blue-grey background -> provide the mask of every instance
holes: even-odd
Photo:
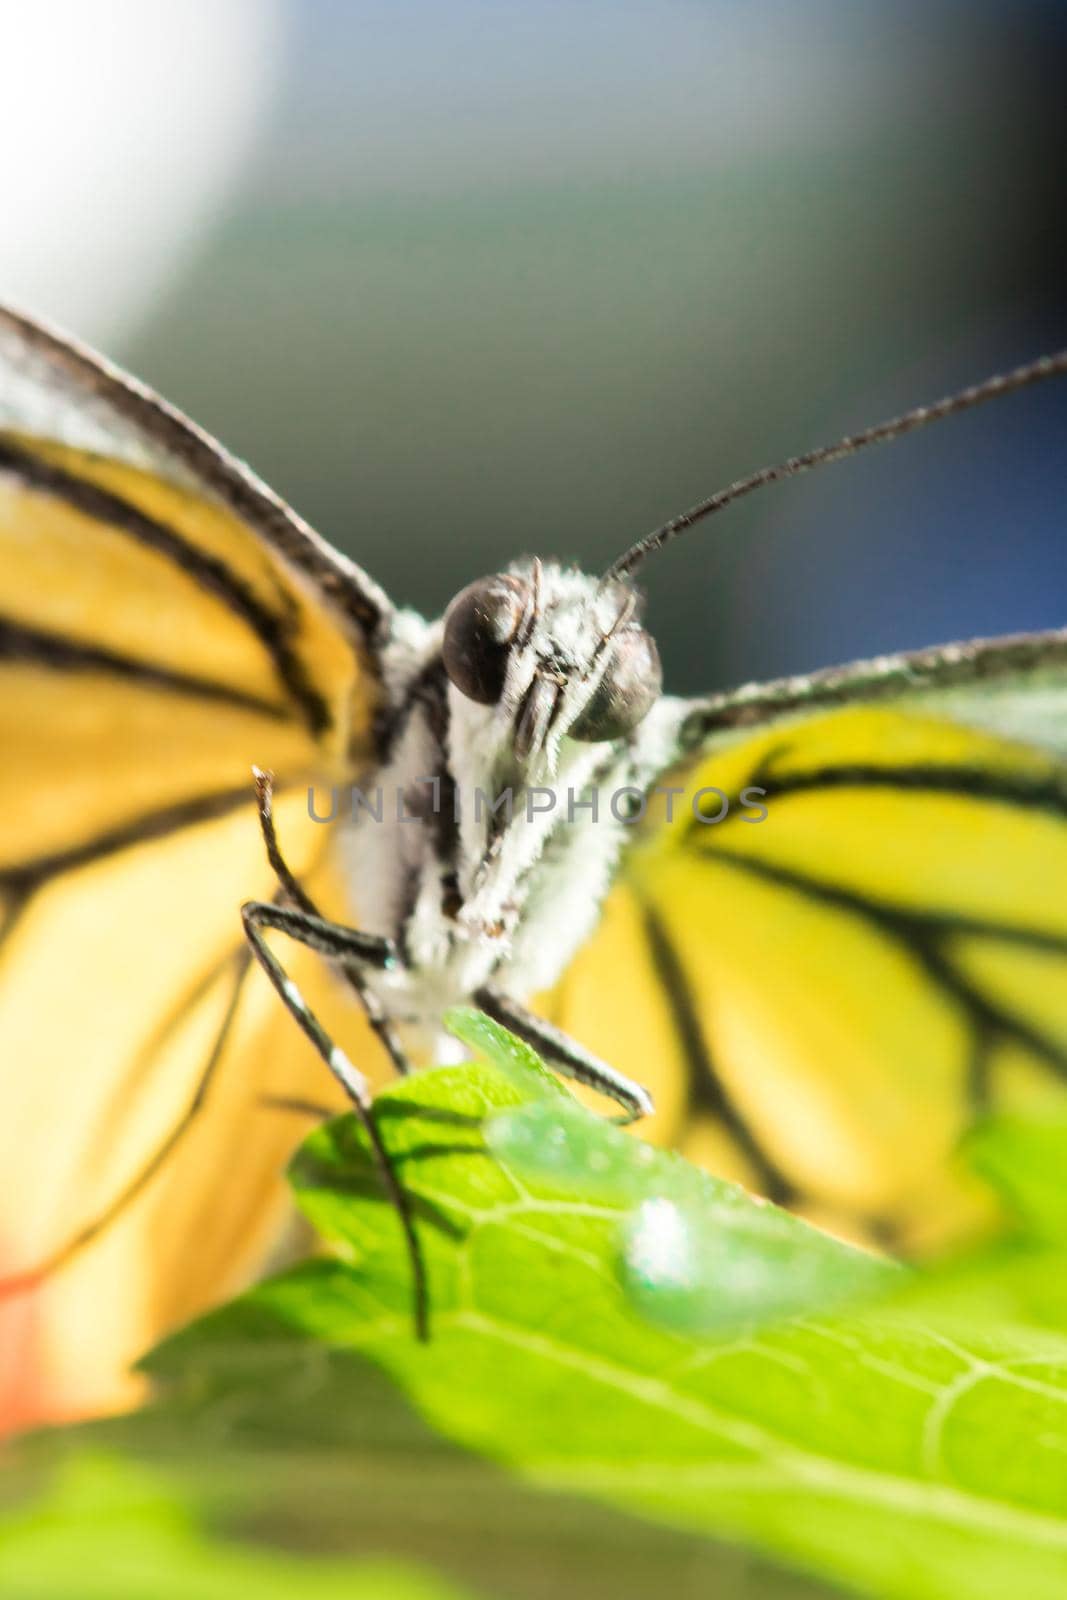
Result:
[[[467,579],[529,550],[600,566],[642,532],[738,474],[1067,341],[1063,226],[1067,120],[1067,7],[1043,0],[498,0],[239,0],[247,34],[193,42],[220,75],[226,102],[259,72],[260,97],[226,181],[131,317],[108,335],[114,352],[241,453],[331,539],[355,555],[400,599],[434,611]],[[942,639],[1067,623],[1063,492],[1067,385],[1029,394],[811,479],[771,490],[672,548],[646,570],[652,612],[673,688],[688,691]],[[194,99],[172,135],[172,149],[205,134]],[[263,72],[256,28],[268,20],[271,66]],[[138,195],[133,179],[125,192],[134,229]]]

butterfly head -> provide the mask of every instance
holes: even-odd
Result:
[[[519,767],[555,767],[563,736],[585,743],[620,740],[632,734],[661,695],[662,675],[656,644],[639,622],[638,594],[626,583],[598,579],[534,561],[469,584],[454,598],[445,615],[442,649],[444,668],[453,687],[464,700],[493,710],[492,717]]]

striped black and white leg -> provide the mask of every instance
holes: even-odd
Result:
[[[346,1094],[367,1135],[384,1189],[401,1222],[412,1268],[417,1338],[428,1338],[428,1299],[425,1269],[409,1201],[383,1143],[374,1118],[369,1084],[364,1076],[333,1041],[265,941],[265,930],[278,930],[331,960],[381,966],[393,957],[381,949],[388,944],[296,908],[252,900],[240,908],[245,931],[255,957],[285,1005]]]
[[[375,994],[366,981],[365,973],[368,966],[379,969],[390,966],[396,959],[396,950],[391,941],[344,929],[325,918],[318,907],[291,871],[281,851],[276,832],[273,813],[273,774],[253,767],[259,822],[268,859],[275,873],[284,902],[340,933],[352,933],[348,956],[325,950],[320,952],[334,960],[361,1002],[369,1024],[379,1039],[397,1073],[406,1077],[411,1071],[411,1064],[391,1024]]]
[[[624,1113],[613,1121],[625,1126],[653,1113],[654,1103],[648,1090],[585,1049],[565,1033],[515,1000],[490,986],[483,986],[474,996],[475,1002],[487,1015],[530,1045],[562,1074],[590,1087],[621,1105]]]

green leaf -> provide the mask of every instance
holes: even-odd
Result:
[[[1067,1115],[1048,1109],[1041,1119],[1019,1116],[1003,1117],[974,1131],[968,1140],[968,1152],[973,1166],[995,1184],[1024,1228],[1041,1237],[1067,1244],[1067,1187],[1065,1161],[1067,1154]]]
[[[484,1013],[468,1007],[454,1007],[445,1014],[444,1021],[449,1031],[471,1049],[475,1055],[496,1068],[525,1099],[568,1097],[567,1091],[556,1076],[549,1071],[536,1052],[522,1040],[498,1024]]]
[[[251,1549],[302,1554],[312,1573],[329,1553],[387,1552],[409,1580],[411,1561],[486,1600],[643,1600],[662,1585],[680,1599],[720,1593],[732,1600],[828,1600],[823,1584],[771,1570],[762,1558],[709,1541],[704,1533],[662,1526],[560,1488],[532,1484],[447,1440],[416,1416],[395,1384],[348,1342],[361,1308],[335,1294],[338,1282],[354,1294],[364,1273],[395,1303],[394,1325],[402,1342],[411,1336],[408,1260],[355,1132],[344,1119],[307,1145],[295,1165],[307,1173],[307,1202],[355,1219],[367,1206],[374,1224],[338,1241],[349,1256],[366,1255],[358,1274],[334,1261],[310,1262],[277,1281],[278,1294],[292,1296],[293,1316],[282,1316],[269,1296],[246,1295],[178,1336],[151,1358],[163,1390],[156,1404],[134,1415],[22,1440],[0,1473],[0,1497],[21,1506],[30,1489],[54,1528],[55,1464],[101,1454],[149,1471],[227,1543],[214,1543],[193,1566],[190,1593],[215,1564],[228,1579],[230,1541]],[[391,1147],[407,1146],[413,1166],[433,1160],[465,1170],[468,1153],[485,1165],[481,1121],[487,1105],[512,1108],[532,1089],[528,1078],[488,1073],[480,1089],[468,1069],[452,1074],[452,1091],[420,1110],[390,1096],[382,1103],[382,1124]],[[96,1571],[125,1571],[127,1530],[122,1518],[104,1518],[88,1572],[74,1555],[78,1541],[58,1542],[54,1579],[65,1600],[99,1600]],[[178,1586],[187,1551],[157,1547],[145,1561],[145,1573],[161,1561]],[[156,1600],[148,1576],[144,1600]],[[428,1092],[436,1074],[419,1077]],[[318,1189],[324,1160],[330,1176]]]
[[[674,1156],[622,1156],[617,1130],[539,1098],[523,1109],[548,1134],[554,1111],[564,1128],[562,1168],[527,1151],[510,1165],[488,1150],[482,1128],[525,1103],[514,1079],[478,1065],[423,1073],[378,1099],[380,1125],[414,1202],[431,1282],[432,1339],[422,1346],[412,1337],[409,1272],[396,1219],[384,1204],[358,1129],[346,1118],[316,1132],[297,1155],[292,1178],[301,1203],[342,1257],[313,1262],[260,1287],[238,1305],[173,1340],[153,1361],[157,1372],[196,1373],[216,1340],[233,1340],[236,1313],[273,1335],[341,1347],[389,1373],[425,1420],[444,1437],[517,1471],[529,1482],[589,1497],[692,1532],[726,1534],[880,1597],[1061,1600],[1067,1579],[1067,1254],[1038,1240],[1019,1240],[931,1278],[909,1279],[692,1170]],[[759,1319],[713,1338],[642,1317],[620,1278],[620,1251],[637,1206],[656,1199],[684,1205],[706,1232],[698,1247],[724,1263],[724,1299],[738,1294],[736,1267],[747,1260],[764,1288],[779,1274],[800,1275],[806,1316],[767,1324],[789,1295],[769,1306],[755,1294]],[[820,1296],[838,1298],[849,1287],[868,1296],[853,1309],[822,1310]],[[605,1162],[585,1195],[579,1176]]]
[[[537,1291],[529,1262],[541,1265],[547,1237],[585,1239],[645,1313],[670,1325],[736,1327],[887,1286],[898,1274],[888,1263],[836,1242],[792,1216],[623,1132],[582,1107],[569,1096],[523,1100],[524,1085],[487,1068],[436,1068],[378,1098],[378,1118],[406,1187],[427,1224],[419,1231],[431,1278],[431,1302],[436,1319],[456,1305],[469,1265],[456,1240],[468,1237],[490,1255],[479,1274],[526,1297]],[[323,1235],[361,1265],[378,1301],[410,1321],[410,1267],[398,1246],[400,1224],[383,1208],[378,1177],[366,1157],[362,1133],[354,1121],[342,1117],[309,1137],[293,1163],[291,1177],[299,1203]],[[643,1205],[673,1206],[693,1237],[685,1258],[656,1259],[652,1242],[641,1240]],[[589,1285],[564,1248],[555,1257],[551,1290],[579,1297]]]
[[[676,1600],[830,1600],[822,1583],[774,1571],[752,1554],[573,1495],[537,1487],[451,1444],[420,1421],[391,1380],[352,1350],[332,1348],[247,1298],[223,1308],[156,1357],[156,1369],[171,1379],[153,1406],[127,1416],[18,1440],[0,1458],[0,1594],[18,1578],[57,1600],[128,1600],[121,1585],[140,1548],[142,1585],[129,1600],[167,1600],[156,1570],[184,1597],[218,1570],[233,1595],[234,1551],[265,1557],[289,1578],[299,1557],[309,1593],[321,1563],[329,1580],[343,1556],[362,1580],[369,1554],[411,1583],[429,1573],[481,1600],[645,1600],[661,1586]],[[163,1516],[210,1531],[211,1538],[165,1543],[146,1525]],[[111,1482],[107,1505],[100,1487],[101,1461]],[[285,1592],[303,1595],[303,1579]],[[373,1593],[393,1599],[387,1584]]]
[[[168,1482],[158,1474],[109,1457],[86,1455],[68,1464],[38,1503],[0,1516],[0,1591],[6,1600],[230,1600],[243,1592],[264,1600],[398,1600],[465,1600],[462,1591],[408,1562],[331,1560],[311,1563],[301,1557],[210,1537]]]

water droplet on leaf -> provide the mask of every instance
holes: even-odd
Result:
[[[651,1321],[685,1333],[722,1333],[824,1307],[843,1298],[876,1291],[889,1281],[898,1269],[882,1259],[845,1246],[771,1206],[719,1204],[711,1196],[698,1196],[695,1186],[692,1198],[649,1197],[640,1203],[623,1223],[620,1277],[631,1304]]]

